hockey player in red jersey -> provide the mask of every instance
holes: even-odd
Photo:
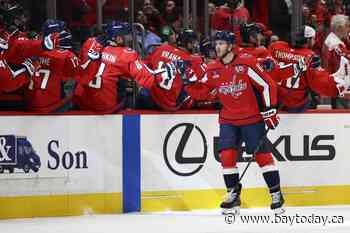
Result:
[[[7,49],[2,51],[2,59],[5,59],[11,70],[17,70],[16,72],[12,72],[13,74],[11,79],[10,76],[2,76],[0,88],[2,91],[7,93],[15,91],[28,84],[33,75],[34,71],[34,67],[31,60],[29,58],[38,56],[42,53],[44,45],[44,40],[32,40],[25,36],[25,33],[18,31],[20,30],[12,25],[3,30],[2,34],[6,35]],[[43,25],[46,25],[50,21],[50,27],[46,26],[51,31],[58,30],[63,30],[64,25],[63,21],[49,20]],[[29,72],[23,73],[23,65],[25,64]],[[58,28],[57,22],[60,22],[60,26]]]
[[[196,46],[197,36],[193,30],[185,29],[179,33],[177,41],[177,47],[168,44],[164,44],[159,47],[151,54],[146,59],[147,63],[151,69],[156,69],[163,64],[171,62],[182,61],[191,63],[192,71],[193,72],[190,78],[195,82],[205,71],[205,65],[201,56],[192,54]],[[185,84],[180,74],[175,76],[173,80],[164,79],[160,80],[158,84],[153,85],[148,94],[143,90],[143,100],[149,95],[152,101],[159,107],[164,110],[170,111],[174,111],[181,107],[188,98],[188,94],[185,90]],[[147,105],[154,105],[151,103]]]
[[[72,35],[66,31],[60,31],[56,43],[53,39],[53,47],[42,49],[38,57],[34,57],[34,58],[40,67],[36,72],[27,89],[25,92],[25,99],[27,107],[30,111],[45,113],[60,111],[62,111],[62,109],[68,101],[65,95],[63,87],[66,81],[73,79],[79,70],[79,61],[75,54],[68,49],[72,48]],[[50,25],[46,26],[50,28]]]
[[[0,78],[0,93],[7,93],[15,91],[19,89],[29,83],[30,78],[33,76],[35,69],[30,59],[25,60],[20,64],[16,70],[15,70],[9,66],[5,56],[6,52],[9,48],[9,44],[10,34],[5,29],[1,29],[0,32]]]
[[[42,49],[42,40],[33,39],[29,39],[27,36],[16,29],[13,29],[15,30],[11,32],[11,36],[9,42],[9,49],[6,51],[5,56],[9,64],[17,66],[21,64],[27,58],[34,56],[38,56],[40,53]]]
[[[265,38],[263,34],[263,31],[258,24],[254,23],[250,23],[248,24],[242,24],[240,27],[241,43],[240,47],[236,47],[238,53],[248,53],[258,58],[265,58],[269,56],[269,52],[267,48],[265,46]]]
[[[241,25],[241,40],[242,42],[240,47],[237,46],[235,49],[235,53],[242,54],[247,53],[257,58],[259,63],[270,76],[271,78],[275,79],[279,79],[282,77],[290,77],[295,75],[299,68],[299,64],[286,64],[280,65],[271,55],[269,50],[264,46],[265,42],[264,41],[265,39],[263,33],[263,29],[260,24],[254,23],[246,24]]]
[[[82,66],[99,65],[95,73],[90,73],[97,67],[90,69],[88,75],[83,74],[75,91],[75,100],[81,109],[96,111],[97,112],[110,113],[115,112],[118,108],[117,82],[119,78],[133,79],[142,87],[150,89],[157,80],[163,78],[172,80],[174,75],[175,69],[168,64],[164,64],[156,73],[149,69],[139,57],[136,51],[124,46],[124,35],[130,34],[130,27],[125,23],[114,21],[106,27],[106,32],[107,46],[105,47],[95,39],[87,42],[83,47],[81,57],[83,61]]]
[[[264,71],[257,62],[256,58],[248,54],[237,55],[232,52],[232,48],[234,41],[234,33],[223,31],[218,31],[215,36],[215,44],[218,60],[208,65],[208,70],[206,75],[198,85],[202,86],[201,90],[193,94],[192,98],[200,100],[202,95],[206,95],[211,90],[216,89],[218,97],[223,107],[219,114],[220,134],[219,147],[221,163],[223,169],[224,179],[227,189],[227,198],[221,203],[221,207],[225,213],[233,210],[237,212],[241,203],[240,199],[241,185],[239,182],[239,175],[236,162],[243,141],[246,147],[246,152],[249,154],[255,153],[255,157],[256,161],[262,170],[263,176],[271,194],[272,200],[271,208],[277,213],[283,212],[282,206],[284,201],[280,188],[280,179],[279,174],[272,156],[271,149],[266,142],[266,133],[265,126],[271,129],[275,129],[280,121],[277,115],[277,88],[275,83]]]
[[[100,60],[102,51],[107,45],[107,39],[105,35],[98,35],[100,36],[90,38],[85,41],[80,50],[79,58],[81,63],[81,71],[79,74],[79,80],[78,80],[80,88],[84,88],[84,87],[88,88],[95,85],[93,83],[96,73],[97,73],[101,63]],[[95,91],[92,88],[91,91]],[[88,90],[85,91],[88,92]]]
[[[301,60],[305,60],[305,67],[296,75],[288,77],[274,76],[275,81],[279,83],[278,95],[279,103],[283,106],[283,110],[290,112],[304,112],[308,107],[309,103],[308,94],[310,89],[320,95],[334,97],[341,95],[348,88],[347,80],[344,80],[344,76],[332,75],[320,67],[320,60],[311,49],[314,43],[315,35],[315,30],[308,26],[304,26],[301,32],[298,33],[296,37],[296,44],[294,48],[292,48],[285,42],[277,41],[270,46],[270,50],[273,57],[275,59],[281,64],[286,64],[297,63]]]
[[[11,35],[9,39],[9,49],[6,50],[5,56],[8,63],[11,67],[14,65],[19,67],[23,63],[26,58],[31,57],[31,55],[37,55],[41,48],[41,40],[30,40],[26,32],[24,32],[26,24],[23,16],[23,8],[18,4],[12,2],[12,3],[2,5],[0,8],[0,14],[3,19],[4,27],[9,33]]]

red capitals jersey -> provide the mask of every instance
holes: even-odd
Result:
[[[284,77],[289,77],[293,76],[295,72],[292,64],[288,65],[281,65],[271,56],[270,51],[266,48],[262,46],[260,47],[237,47],[235,48],[235,52],[239,54],[244,54],[246,53],[256,57],[258,62],[270,76],[272,78],[276,81],[277,80],[279,80]],[[270,67],[266,67],[267,62],[271,63]]]
[[[206,75],[198,85],[202,86],[201,91],[199,91],[192,97],[196,100],[201,100],[202,96],[207,96],[208,92],[214,89],[217,89],[217,95],[223,107],[219,115],[219,122],[223,124],[227,123],[235,125],[243,125],[252,124],[263,120],[260,111],[273,107],[277,104],[277,88],[275,83],[258,64],[256,58],[248,54],[242,54],[235,58],[232,63],[225,65],[218,61],[212,63],[208,65],[208,71]]]
[[[124,78],[133,79],[141,86],[150,89],[152,86],[155,79],[152,73],[148,70],[146,66],[140,59],[138,54],[134,50],[124,47],[117,47],[107,46],[102,51],[99,67],[92,80],[86,85],[80,86],[80,90],[76,92],[80,107],[83,109],[102,112],[113,112],[117,109],[118,103],[117,82],[119,78]]]
[[[312,50],[305,48],[300,48],[296,49],[290,48],[286,42],[279,42],[281,41],[271,44],[270,48],[273,58],[279,62],[281,66],[293,63],[298,63],[300,59],[304,59],[307,65],[307,71],[300,74],[295,74],[291,76],[280,77],[274,80],[279,83],[278,94],[279,103],[281,103],[286,110],[299,109],[306,105],[308,101],[308,90],[310,89],[321,95],[330,96],[337,96],[337,88],[334,79],[324,70],[320,68],[312,68],[310,65],[310,61],[315,54]]]
[[[42,51],[42,41],[40,40],[31,40],[23,36],[18,37],[12,36],[9,42],[9,49],[6,51],[5,56],[8,63],[11,64],[19,65],[27,58],[28,58],[35,56],[39,56],[39,55]]]
[[[240,25],[241,25],[248,22],[250,17],[249,12],[245,7],[240,7],[232,11],[230,8],[223,7],[219,7],[215,12],[212,19],[212,27],[214,30],[223,31],[230,31],[235,33],[236,38],[238,45],[240,42]]]
[[[36,72],[28,88],[25,93],[25,99],[29,110],[41,112],[52,112],[63,105],[62,101],[64,97],[64,93],[63,86],[64,82],[75,77],[78,71],[79,65],[79,60],[71,51],[65,50],[59,50],[45,51],[43,50],[38,58],[36,58],[40,68]]]
[[[250,54],[255,57],[258,58],[265,58],[269,56],[270,54],[268,49],[262,46],[260,47],[238,47],[234,48],[235,52],[236,53],[241,54],[246,53]]]
[[[5,59],[4,60],[4,55],[2,52],[0,55],[0,92],[3,93],[7,93],[15,91],[19,89],[25,85],[29,82],[29,77],[26,73],[26,70],[23,68],[17,71],[13,71],[8,65]]]
[[[149,64],[150,68],[154,70],[158,67],[159,63],[167,63],[178,60],[182,60],[190,62],[195,76],[199,79],[206,71],[206,70],[203,64],[203,60],[201,56],[192,55],[188,52],[167,44],[163,44],[163,45],[159,47],[151,54],[147,58],[147,64]],[[158,85],[153,85],[151,89],[151,93],[152,99],[156,102],[158,106],[165,110],[171,110],[175,109],[178,104],[178,98],[181,92],[184,88],[184,84],[180,76],[176,74],[176,77],[172,80],[163,79],[159,80]]]

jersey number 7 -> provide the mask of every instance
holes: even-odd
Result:
[[[34,77],[35,79],[37,78],[41,78],[41,80],[40,89],[45,90],[47,87],[50,76],[50,70],[46,69],[40,69],[35,73]],[[34,88],[34,81],[31,79],[29,86],[29,90],[33,90]]]

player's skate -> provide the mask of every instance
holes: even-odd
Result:
[[[230,214],[237,215],[240,213],[240,205],[241,203],[240,196],[242,185],[239,183],[238,183],[235,188],[234,188],[227,192],[227,194],[224,200],[220,205],[220,206],[222,209],[222,213],[226,215],[226,214]]]
[[[281,191],[279,191],[277,192],[271,193],[272,201],[271,208],[274,212],[275,214],[279,215],[284,213],[285,211],[285,209],[283,207],[284,202],[285,202],[282,194]]]

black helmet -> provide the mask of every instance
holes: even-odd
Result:
[[[248,24],[242,24],[240,27],[240,32],[243,44],[244,43],[250,43],[250,36],[254,36],[258,34],[258,33],[262,33],[262,29],[255,23],[252,23]]]
[[[241,0],[226,0],[226,1],[228,5],[228,7],[232,8],[230,9],[235,9],[241,4]]]
[[[197,34],[191,29],[184,29],[178,34],[177,41],[178,46],[181,46],[186,47],[187,43],[193,42],[197,40]]]
[[[217,40],[221,40],[225,41],[230,44],[234,44],[235,40],[235,36],[233,32],[227,31],[217,31],[214,37],[215,42]]]

